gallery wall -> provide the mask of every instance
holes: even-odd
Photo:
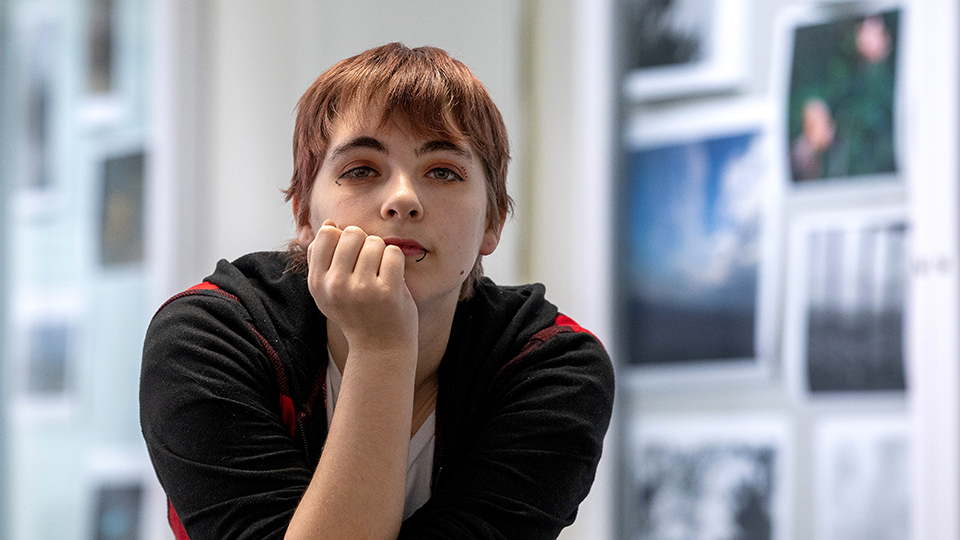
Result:
[[[938,2],[863,3],[813,2],[707,2],[714,9],[746,9],[746,32],[737,34],[747,65],[728,64],[725,73],[687,70],[679,75],[649,68],[638,86],[625,60],[622,110],[623,171],[619,176],[619,227],[635,227],[618,242],[618,288],[645,301],[615,304],[621,365],[621,440],[621,537],[656,537],[663,526],[683,527],[694,538],[710,527],[747,527],[741,518],[762,515],[763,527],[739,530],[753,538],[766,527],[772,538],[955,538],[958,517],[955,505],[957,480],[955,235],[957,28],[956,6]],[[823,34],[809,42],[800,28],[815,29],[820,22],[838,28],[846,17],[861,23],[867,14],[898,9],[899,21],[886,16],[878,27],[899,34],[892,112],[895,163],[877,157],[857,158],[874,169],[833,173],[826,167],[811,181],[792,176],[789,162],[791,97],[816,90],[794,63],[798,51],[813,58],[832,38]],[[742,189],[746,162],[763,201],[752,221],[720,220],[723,211],[750,217],[744,204],[721,205],[723,188],[699,173],[722,168],[724,152],[732,152],[744,161],[738,166],[740,202],[751,191]],[[753,269],[747,350],[727,339],[743,328],[733,316],[743,278],[716,269]],[[877,312],[817,325],[822,302],[855,305],[872,294]],[[671,492],[680,473],[702,490],[732,462],[739,462],[741,478],[708,495],[693,487]],[[712,517],[682,517],[664,501],[715,511]],[[722,494],[732,486],[763,501],[764,511]],[[894,311],[893,318],[870,329],[852,330],[851,321],[881,320]],[[665,297],[688,312],[675,323],[662,303]],[[729,306],[724,322],[707,317],[717,304]],[[819,58],[825,68],[843,71],[838,59]],[[733,255],[755,257],[749,265],[730,265]],[[830,103],[839,116],[858,105]],[[669,233],[656,228],[686,214]],[[694,345],[711,342],[713,358]],[[883,147],[884,137],[874,137],[870,150]],[[630,40],[628,22],[623,22],[621,40]],[[841,372],[865,360],[857,374]],[[652,339],[673,331],[676,341]],[[726,278],[705,289],[705,278]],[[663,273],[670,261],[687,263]],[[694,301],[678,292],[698,290]],[[674,192],[662,184],[691,186]],[[697,289],[684,276],[699,276]],[[719,336],[710,333],[717,326],[728,328]],[[740,222],[738,233],[724,228]],[[705,229],[684,231],[699,222]],[[698,317],[704,322],[682,330]]]

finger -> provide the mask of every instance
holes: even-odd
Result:
[[[328,271],[342,232],[334,226],[326,224],[319,229],[315,238],[308,248],[308,268],[315,271],[324,272]]]
[[[340,271],[348,274],[353,272],[361,249],[367,236],[359,227],[354,226],[350,226],[345,228],[342,232],[331,262],[330,267],[331,271]]]
[[[404,271],[406,258],[399,246],[391,245],[386,247],[381,258],[379,272],[379,278],[389,285],[394,286],[398,286],[404,283]]]
[[[367,236],[364,241],[359,254],[354,272],[360,275],[374,277],[378,274],[384,250],[386,246],[382,238],[375,236]]]

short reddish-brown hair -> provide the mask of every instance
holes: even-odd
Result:
[[[482,84],[463,63],[450,57],[444,50],[433,47],[409,48],[399,43],[389,43],[339,62],[318,77],[299,100],[293,141],[294,171],[289,188],[285,192],[287,201],[296,201],[296,223],[298,227],[309,222],[310,193],[326,154],[335,122],[350,112],[378,107],[382,112],[381,122],[400,121],[417,135],[457,142],[466,141],[478,156],[486,181],[488,226],[498,229],[512,209],[512,201],[507,192],[506,181],[509,158],[509,143],[505,125],[498,109]],[[465,284],[461,296],[469,296],[474,281],[483,275],[479,257]],[[305,250],[295,241],[290,244],[295,268],[305,269]]]

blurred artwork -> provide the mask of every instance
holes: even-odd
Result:
[[[73,333],[75,332],[70,321],[52,319],[35,321],[28,331],[28,349],[26,390],[29,395],[46,397],[63,395],[68,389],[68,368],[71,358]]]
[[[102,169],[103,179],[101,229],[101,265],[108,266],[140,262],[144,255],[144,200],[144,177],[145,155],[141,150],[133,153],[109,158],[105,160]]]
[[[812,229],[807,235],[808,249],[806,355],[807,381],[810,392],[904,391],[905,385],[903,350],[903,307],[905,298],[906,260],[906,227],[903,221],[883,221]]]
[[[627,158],[626,186],[624,190],[623,242],[622,325],[627,361],[635,366],[749,359],[757,355],[756,343],[762,192],[765,162],[757,130],[689,139],[680,142],[633,148]]]
[[[909,427],[906,418],[893,415],[889,417],[847,417],[825,420],[814,430],[815,470],[815,537],[820,540],[847,540],[853,538],[868,538],[872,540],[903,540],[911,537],[910,514],[910,474]]]
[[[683,419],[676,421],[654,421],[634,420],[629,431],[626,458],[628,469],[626,493],[623,500],[622,537],[632,540],[713,540],[718,539],[769,540],[781,538],[787,527],[783,520],[785,478],[780,477],[785,466],[783,429],[767,420]]]
[[[144,486],[139,483],[106,483],[97,489],[95,495],[95,506],[93,540],[140,540],[142,504],[144,496]]]
[[[19,183],[25,191],[37,194],[50,190],[54,185],[54,108],[57,74],[60,60],[61,28],[56,9],[46,4],[37,4],[33,10],[25,10],[19,20],[21,85],[24,120],[23,130],[24,144],[22,175]]]
[[[632,0],[627,3],[626,16],[631,29],[628,40],[629,45],[627,65],[628,69],[645,68],[680,65],[702,60],[705,54],[705,48],[711,29],[710,21],[714,6],[708,1],[654,0]]]
[[[48,287],[40,289],[22,288],[16,291],[12,316],[12,358],[17,359],[11,372],[17,382],[15,395],[24,410],[64,410],[76,390],[76,373],[84,307],[79,293],[71,288]]]
[[[792,182],[889,174],[897,172],[895,109],[899,21],[899,9],[869,15],[843,16],[827,22],[799,25],[794,30],[787,111],[790,171]]]
[[[87,40],[88,58],[88,90],[94,94],[106,94],[115,91],[114,40],[114,27],[113,22],[114,0],[88,0]]]
[[[748,38],[747,15],[747,0],[626,0],[620,4],[625,66],[628,71],[624,87],[627,97],[635,100],[662,99],[685,95],[731,89],[741,82],[746,72],[746,46]]]

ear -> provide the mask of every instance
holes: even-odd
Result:
[[[497,227],[489,227],[485,230],[481,244],[479,254],[485,256],[492,254],[495,250],[499,243],[500,237],[505,221],[505,217],[501,217]]]
[[[316,235],[310,222],[309,208],[301,220],[299,213],[299,201],[295,197],[293,200],[293,209],[294,219],[297,224],[297,240],[303,248],[307,248],[312,242]]]

